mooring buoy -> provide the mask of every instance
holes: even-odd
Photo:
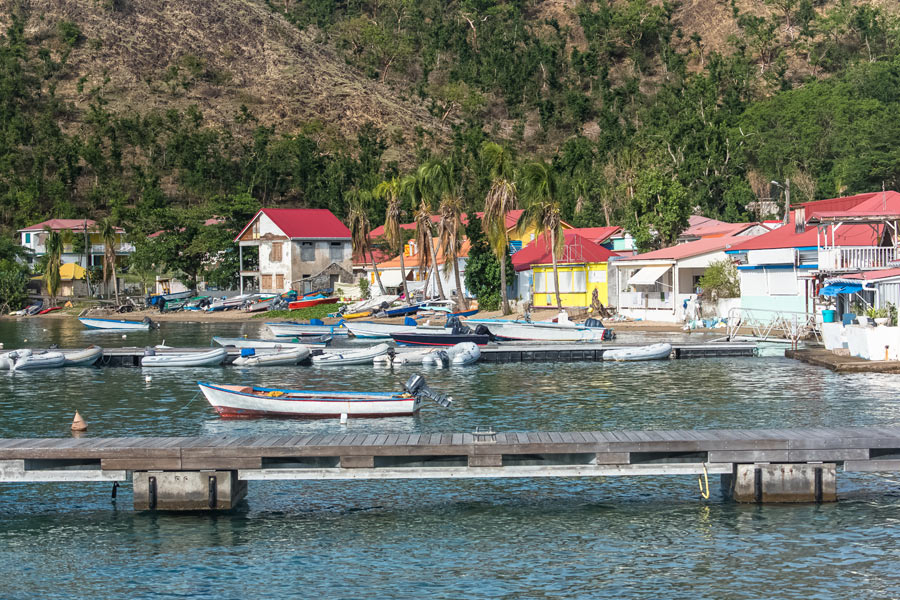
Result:
[[[82,417],[77,409],[71,426],[72,431],[83,431],[87,430],[87,424]]]

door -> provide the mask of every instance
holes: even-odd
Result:
[[[284,291],[284,274],[275,274],[275,287],[276,291]]]

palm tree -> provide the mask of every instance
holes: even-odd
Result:
[[[366,251],[368,251],[381,295],[386,295],[372,250],[369,238],[370,224],[366,208],[372,197],[371,192],[364,190],[355,190],[345,191],[344,198],[350,208],[348,217],[354,253],[360,253],[364,262]]]
[[[541,161],[526,164],[522,171],[522,182],[527,204],[517,223],[517,231],[521,234],[532,228],[538,233],[549,237],[554,276],[554,288],[558,308],[562,310],[557,263],[557,255],[563,251],[565,241],[561,218],[561,210],[557,199],[557,186],[555,174],[550,166]]]
[[[393,252],[399,252],[402,278],[402,290],[408,304],[411,304],[411,299],[407,289],[404,255],[405,246],[400,225],[400,209],[402,201],[402,181],[396,177],[392,177],[389,181],[384,181],[377,185],[373,192],[375,198],[386,200],[385,237],[388,244]]]
[[[116,249],[118,242],[118,235],[116,223],[113,217],[107,217],[99,222],[99,234],[103,242],[104,246],[103,279],[107,286],[110,278],[113,282],[114,292],[117,306],[119,303],[119,295],[117,278],[116,273]]]
[[[461,244],[459,235],[462,228],[462,198],[457,194],[447,194],[442,199],[439,210],[440,216],[439,231],[440,245],[445,257],[444,273],[449,274],[451,267],[454,275],[457,293],[457,304],[464,310],[469,308],[461,282],[458,260]]]
[[[414,217],[416,228],[416,239],[420,254],[419,267],[420,279],[431,255],[432,266],[425,280],[427,282],[433,271],[436,275],[439,297],[445,299],[441,278],[436,273],[437,253],[433,243],[433,236],[430,205],[429,201],[434,194],[428,182],[428,164],[420,166],[415,174],[408,175],[401,181],[401,188],[404,194],[410,198],[413,206],[419,205]]]
[[[500,265],[502,307],[504,316],[510,314],[506,281],[506,257],[509,252],[506,219],[507,213],[517,207],[518,193],[515,181],[515,173],[513,160],[509,151],[498,144],[486,141],[481,148],[481,157],[490,174],[491,186],[486,197],[482,222],[482,226],[494,253]]]
[[[60,263],[64,244],[62,236],[59,232],[52,230],[49,226],[45,226],[44,230],[46,234],[45,245],[46,260],[47,260],[44,276],[44,281],[46,285],[51,305],[53,304],[61,282],[60,275]]]

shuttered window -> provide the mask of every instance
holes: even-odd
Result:
[[[261,289],[267,290],[272,288],[272,275],[261,275]]]
[[[275,277],[275,289],[279,291],[285,290],[284,289],[284,275],[282,274],[276,274]]]
[[[313,262],[315,259],[315,247],[313,242],[301,242],[301,262]]]
[[[282,242],[275,242],[271,244],[270,262],[282,262]]]
[[[343,242],[332,242],[330,245],[330,260],[333,262],[339,262],[343,261]]]

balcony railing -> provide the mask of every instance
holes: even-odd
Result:
[[[620,308],[636,308],[659,309],[673,309],[673,301],[671,296],[671,292],[620,292],[619,297]]]
[[[886,269],[890,264],[898,259],[898,254],[895,248],[891,247],[838,247],[834,248],[818,248],[818,268],[822,271],[850,271]]]

